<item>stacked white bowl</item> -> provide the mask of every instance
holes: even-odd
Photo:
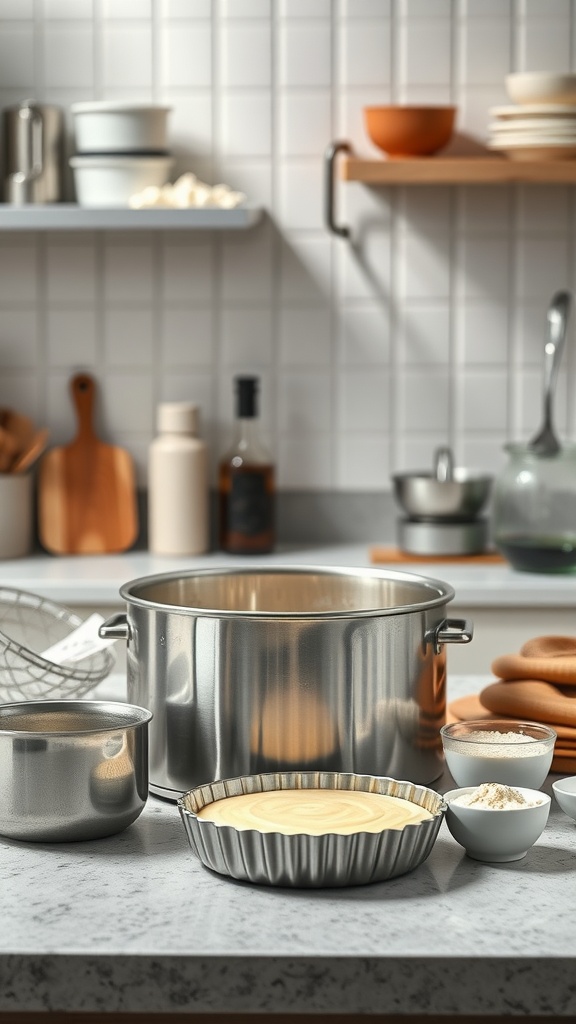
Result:
[[[512,73],[505,78],[506,89],[513,105],[490,108],[491,121],[489,125],[488,147],[516,160],[547,160],[576,158],[576,74],[549,72],[534,72]]]
[[[75,154],[69,161],[73,170],[77,201],[82,206],[127,207],[131,196],[149,186],[162,186],[168,182],[173,161],[168,146],[168,115],[171,108],[163,105],[111,101],[94,101],[73,104],[71,108],[74,120]]]

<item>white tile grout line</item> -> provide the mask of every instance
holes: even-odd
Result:
[[[395,472],[402,468],[403,460],[401,456],[403,437],[399,422],[400,406],[398,399],[400,378],[399,337],[399,317],[401,272],[400,261],[394,258],[394,253],[399,252],[400,219],[400,205],[405,195],[405,187],[388,189],[390,209],[390,255],[389,310],[390,350],[389,361],[389,389],[388,442],[390,473]],[[401,21],[400,0],[392,0],[390,11],[390,92],[392,104],[398,102],[401,69],[400,50],[403,42]]]
[[[462,357],[462,295],[460,267],[462,263],[459,257],[462,240],[462,214],[463,192],[462,187],[456,187],[449,192],[449,299],[448,303],[449,315],[448,329],[449,333],[448,400],[449,404],[448,417],[448,434],[447,441],[454,453],[456,464],[464,465],[464,444],[463,389],[465,373]],[[462,53],[462,34],[464,29],[457,15],[457,0],[451,0],[450,37],[450,82],[449,86],[450,102],[455,105],[461,96],[461,82],[460,77]]]
[[[163,269],[163,261],[165,249],[165,232],[160,232],[155,240],[151,238],[152,280],[151,310],[152,326],[152,407],[150,411],[151,438],[156,436],[156,410],[159,403],[164,397],[163,392],[162,364],[164,307],[162,301]],[[157,0],[152,0],[151,23],[151,90],[153,102],[159,102],[159,93],[162,74],[161,17]],[[143,469],[147,484],[147,464]]]
[[[92,44],[93,60],[94,64],[93,69],[93,86],[94,98],[102,97],[104,76],[103,75],[103,15],[102,8],[103,0],[93,0],[93,14],[92,21],[93,35]]]
[[[571,311],[567,329],[566,376],[568,382],[573,381],[576,370],[576,352],[574,348],[576,313],[574,306],[574,289],[576,285],[576,243],[575,239],[576,225],[576,206],[573,188],[568,188],[567,193],[569,234],[568,239],[568,270],[567,277],[570,289],[573,295],[573,307]],[[566,423],[568,436],[573,437],[576,426],[576,398],[573,387],[568,386],[566,404]],[[575,0],[571,0],[569,11],[570,69],[574,67],[575,54],[574,49],[574,33],[576,28],[575,5]]]
[[[338,315],[339,296],[338,291],[338,283],[340,247],[350,244],[350,239],[339,239],[330,236],[330,292],[328,297],[330,324],[330,389],[331,403],[329,425],[329,432],[334,441],[330,448],[331,460],[329,477],[332,488],[337,489],[340,475],[339,470],[342,439],[338,426],[341,421],[342,404],[339,367],[339,362],[341,339],[340,334],[341,326]],[[331,74],[330,117],[331,139],[326,140],[326,146],[336,139],[341,112],[342,94],[342,82],[340,56],[341,50],[341,22],[338,18],[339,10],[335,10],[334,2],[331,6]],[[337,178],[334,192],[338,191],[338,183],[342,189],[343,182]]]
[[[278,461],[280,430],[279,416],[278,412],[280,405],[278,390],[279,386],[279,372],[280,318],[280,274],[282,237],[280,232],[272,231],[272,221],[265,227],[268,232],[272,263],[270,304],[271,308],[271,360],[268,383],[271,393],[268,400],[276,412],[269,422],[272,456],[276,466],[276,486],[278,486]],[[281,125],[280,106],[282,94],[279,83],[280,67],[280,41],[281,25],[277,5],[273,5],[269,15],[270,33],[270,104],[271,126],[271,211],[278,211],[280,187],[278,178],[280,165],[280,137]]]
[[[229,381],[222,368],[222,333],[223,325],[222,316],[223,264],[222,239],[211,232],[212,268],[214,276],[214,285],[212,297],[212,349],[211,370],[212,378],[211,389],[212,423],[211,440],[216,464],[224,444],[224,431],[220,416],[221,409],[226,408],[224,397],[224,389],[229,387]],[[211,154],[213,179],[221,177],[222,137],[222,90],[220,61],[221,49],[221,36],[222,0],[212,0],[211,9],[211,21],[212,65],[211,69],[212,85],[211,110],[212,120],[212,141]]]
[[[44,93],[45,75],[44,46],[43,46],[45,35],[45,21],[42,20],[42,0],[34,0],[33,13],[33,29],[34,93],[35,97]]]

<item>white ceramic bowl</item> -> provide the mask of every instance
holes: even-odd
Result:
[[[547,823],[551,802],[550,796],[533,789],[515,787],[529,801],[540,801],[534,806],[522,806],[512,809],[502,809],[470,807],[453,803],[456,798],[473,792],[476,787],[465,787],[447,792],[444,796],[447,805],[446,822],[452,836],[466,851],[469,857],[477,860],[495,863],[515,861],[523,858],[542,833]]]
[[[151,104],[94,101],[72,104],[71,109],[73,115],[76,150],[78,154],[129,153],[139,152],[144,153],[165,152],[168,147],[168,118],[171,108],[167,106]]]
[[[524,72],[508,74],[505,79],[506,89],[511,100],[518,104],[576,104],[576,74],[572,73],[543,72]]]
[[[77,156],[70,158],[70,165],[73,169],[77,200],[79,205],[87,207],[127,207],[131,196],[149,186],[162,186],[167,183],[173,162],[170,157],[92,156]]]
[[[553,782],[552,786],[555,798],[562,809],[567,815],[576,820],[576,776],[571,776]]]
[[[535,723],[495,719],[488,719],[454,723],[441,727],[441,733],[446,763],[455,783],[460,786],[477,786],[486,782],[495,782],[514,787],[525,787],[537,789],[544,783],[551,766],[556,738],[555,730],[547,726]],[[519,739],[506,740],[506,735],[511,733]]]

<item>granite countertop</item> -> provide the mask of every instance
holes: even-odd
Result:
[[[239,883],[207,872],[191,853],[175,804],[151,796],[140,818],[120,835],[92,842],[48,845],[0,840],[0,1011],[322,1013],[576,1015],[576,918],[572,904],[576,863],[576,827],[554,802],[546,830],[522,861],[503,865],[482,864],[468,858],[443,823],[436,843],[426,863],[404,877],[373,885],[337,890],[282,890]],[[449,697],[479,690],[486,680],[482,676],[449,678]],[[123,699],[125,678],[116,675],[101,685],[99,695]],[[447,773],[434,787],[444,792],[454,784]],[[542,789],[551,793],[552,775]]]
[[[340,566],[371,566],[370,552],[377,544],[366,543],[320,547],[316,546],[296,546],[279,548],[274,554],[260,557],[232,556],[214,552],[202,556],[174,558],[155,556],[145,551],[133,551],[117,555],[91,556],[53,556],[41,553],[19,559],[0,561],[0,578],[4,585],[33,591],[65,604],[96,605],[122,605],[118,590],[122,585],[138,578],[158,573],[182,571],[192,568],[284,564],[309,564]],[[536,574],[518,572],[507,565],[480,563],[458,563],[446,561],[396,564],[383,567],[441,579],[454,587],[459,604],[469,607],[576,607],[576,575]]]

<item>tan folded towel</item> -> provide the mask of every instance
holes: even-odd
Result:
[[[519,654],[507,654],[495,659],[491,667],[496,679],[478,694],[470,695],[451,702],[447,710],[447,721],[497,718],[545,723],[556,731],[557,737],[551,771],[556,772],[574,772],[576,768],[576,637],[556,636],[541,636],[528,641],[521,648]]]
[[[450,703],[447,710],[447,721],[456,721],[484,720],[499,717],[505,719],[516,720],[541,721],[533,715],[503,714],[491,710],[481,702],[482,694],[471,694],[455,700]],[[573,743],[576,748],[576,727],[563,724],[550,719],[546,724],[550,725],[557,733],[559,741],[564,741],[569,744]]]
[[[576,685],[576,638],[561,636],[541,636],[533,639],[524,644],[518,654],[509,654],[498,657],[493,662],[491,668],[495,676],[502,680],[540,680],[550,683],[557,683],[565,686]]]
[[[480,694],[480,703],[494,715],[503,715],[543,722],[551,725],[555,723],[576,728],[576,690],[563,689],[550,683],[535,679],[524,679],[507,682],[498,681],[484,688]]]
[[[555,754],[552,761],[550,771],[557,774],[574,774],[576,766],[576,761],[573,755],[568,756],[563,754],[557,755]]]

